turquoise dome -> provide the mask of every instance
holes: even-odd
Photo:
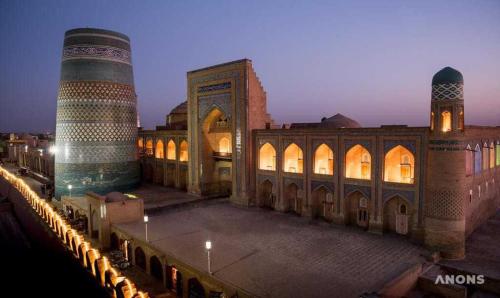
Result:
[[[434,85],[440,84],[459,83],[463,83],[464,82],[462,74],[457,70],[450,67],[445,67],[438,72],[433,76],[432,83]]]

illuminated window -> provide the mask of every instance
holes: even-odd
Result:
[[[434,130],[434,126],[435,116],[434,112],[431,112],[431,119],[430,128],[432,132]]]
[[[371,176],[371,156],[367,149],[360,145],[356,145],[347,152],[345,166],[346,166],[345,175],[348,178],[361,179],[370,180]]]
[[[164,152],[163,151],[163,141],[161,140],[157,140],[159,141],[156,141],[155,153],[155,157],[158,158],[164,158],[165,156]]]
[[[167,159],[170,160],[175,160],[176,158],[176,146],[174,141],[173,140],[169,140],[169,142],[167,144]]]
[[[219,145],[219,151],[217,152],[224,154],[228,154],[232,152],[231,148],[231,144],[229,139],[226,137],[222,137],[219,141],[218,147]]]
[[[285,172],[296,173],[303,173],[303,153],[301,149],[295,143],[291,143],[286,149],[284,153],[284,170]]]
[[[184,162],[188,161],[188,145],[187,141],[183,140],[180,144],[179,161]]]
[[[500,144],[497,144],[496,147],[496,165],[499,166],[500,166]]]
[[[494,168],[495,166],[495,147],[493,141],[490,145],[489,149],[489,153],[490,157],[489,158],[490,168]]]
[[[138,142],[137,140],[139,150],[142,151],[144,148],[144,142],[143,138],[138,138]]]
[[[469,144],[466,149],[466,175],[469,176],[473,174],[474,162],[474,152],[471,148]]]
[[[276,151],[273,146],[269,143],[266,143],[260,148],[259,153],[259,169],[264,170],[275,171],[276,169]]]
[[[484,143],[482,149],[483,166],[482,168],[483,170],[487,170],[489,167],[489,151],[488,144],[486,143]]]
[[[463,108],[461,108],[459,114],[458,128],[459,130],[463,130],[464,128],[464,113]]]
[[[146,142],[146,155],[149,156],[153,156],[153,141],[150,139],[149,138]]]
[[[481,172],[482,168],[482,159],[480,146],[481,145],[477,144],[474,151],[474,172],[477,174]]]
[[[414,165],[415,161],[412,153],[404,147],[399,145],[392,149],[385,155],[384,170],[384,181],[390,182],[403,183],[408,183],[410,184],[414,182]]]
[[[451,131],[451,114],[449,111],[445,111],[441,113],[441,127],[443,132],[446,132]]]
[[[333,156],[333,152],[328,145],[324,144],[322,144],[316,149],[314,157],[314,173],[316,174],[329,175],[333,175],[333,169],[334,171],[333,164],[334,166]]]

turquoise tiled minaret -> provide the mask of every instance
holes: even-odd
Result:
[[[136,97],[133,80],[130,41],[126,35],[108,30],[88,28],[68,30],[65,34],[61,71],[60,85],[57,106],[55,176],[56,198],[69,194],[68,185],[72,185],[71,196],[78,196],[90,191],[103,194],[115,190],[122,191],[135,187],[139,182],[139,175],[136,150],[137,126]]]

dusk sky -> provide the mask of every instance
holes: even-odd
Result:
[[[268,110],[278,123],[319,121],[323,117],[341,113],[358,121],[364,126],[378,126],[382,124],[406,124],[414,126],[427,126],[429,121],[431,82],[433,74],[448,65],[463,72],[465,83],[465,124],[500,125],[500,1],[272,1],[14,1],[0,0],[0,131],[53,131],[55,127],[56,106],[63,38],[66,30],[79,27],[95,27],[118,31],[130,37],[139,114],[143,127],[150,128],[163,124],[170,109],[186,99],[186,71],[243,58],[250,58],[267,94]]]

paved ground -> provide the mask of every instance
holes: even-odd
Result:
[[[337,227],[326,224],[310,224],[309,220],[291,215],[254,208],[244,209],[220,202],[211,204],[193,207],[189,206],[164,211],[150,217],[148,225],[148,237],[154,246],[182,260],[200,270],[206,271],[207,263],[204,242],[209,239],[213,242],[212,269],[216,277],[262,297],[356,297],[361,293],[375,290],[410,266],[424,260],[420,256],[424,249],[396,236],[387,235],[383,236],[375,235],[352,228]],[[144,223],[130,223],[117,225],[122,229],[139,238],[144,238]]]
[[[454,261],[441,261],[440,263],[446,266],[477,274],[482,274],[494,279],[500,280],[500,210],[495,215],[490,218],[470,235],[466,242],[466,257],[464,260]]]

